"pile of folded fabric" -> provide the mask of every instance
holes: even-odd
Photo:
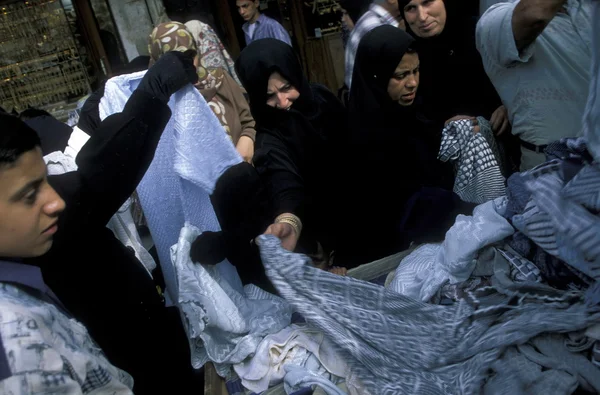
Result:
[[[282,250],[276,238],[262,236],[260,241],[262,257],[269,276],[282,296],[314,327],[319,329],[334,343],[341,358],[346,361],[352,381],[346,383],[349,393],[476,394],[571,394],[578,390],[600,393],[600,166],[582,139],[567,139],[551,145],[548,150],[548,162],[530,171],[515,175],[509,180],[507,195],[477,206],[472,216],[459,216],[442,243],[422,245],[401,261],[387,288],[345,277],[340,277],[312,268],[305,257]]]
[[[202,231],[219,231],[220,226],[209,198],[219,177],[226,169],[241,162],[241,158],[227,137],[204,99],[194,87],[188,86],[175,94],[169,104],[172,110],[172,119],[165,128],[152,163],[137,189],[160,258],[160,262],[167,286],[167,300],[179,308],[190,345],[192,366],[197,369],[212,361],[217,374],[231,381],[235,378],[238,385],[231,393],[263,392],[277,385],[284,394],[286,385],[290,393],[307,386],[316,381],[331,383],[346,375],[346,365],[341,362],[321,332],[304,324],[292,324],[292,311],[290,305],[278,296],[270,294],[253,285],[244,286],[235,268],[227,261],[214,265],[202,265],[191,261],[190,254],[191,244]],[[145,71],[113,78],[107,82],[99,110],[102,119],[121,110],[142,78]],[[50,157],[50,169],[63,164]],[[288,377],[288,368],[294,371],[284,386],[284,377]]]
[[[600,256],[600,165],[591,156],[583,140],[568,140],[551,145],[548,162],[530,171],[513,176],[508,182],[507,195],[477,206],[472,216],[459,216],[442,243],[423,245],[397,259],[399,263],[384,286],[337,275],[314,268],[307,257],[283,250],[277,238],[262,236],[259,240],[264,266],[283,299],[250,286],[243,287],[228,262],[212,267],[193,264],[189,257],[189,247],[200,231],[188,225],[182,231],[178,245],[171,250],[179,285],[179,304],[186,322],[195,367],[212,360],[221,376],[227,377],[230,394],[310,394],[313,387],[328,395],[399,393],[424,394],[570,394],[576,391],[600,392],[600,306],[599,302]],[[298,312],[307,323],[296,323],[291,311]]]
[[[584,139],[565,139],[547,147],[548,162],[508,180],[507,195],[477,206],[472,216],[459,216],[442,243],[421,246],[401,261],[387,287],[329,273],[311,267],[306,257],[285,251],[275,237],[265,235],[259,238],[262,258],[268,275],[282,297],[315,328],[320,329],[334,345],[338,355],[347,365],[345,388],[349,394],[549,394],[600,393],[600,53],[594,52],[589,100],[584,120]],[[322,385],[327,394],[339,393],[330,385]],[[594,1],[595,17],[600,17],[600,1]],[[595,18],[594,32],[600,32],[600,19]],[[600,35],[595,34],[593,48],[598,48]]]

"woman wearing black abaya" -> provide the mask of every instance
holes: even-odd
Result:
[[[439,124],[440,129],[447,121],[462,118],[482,116],[491,121],[492,129],[498,134],[504,134],[510,127],[506,110],[502,104],[498,95],[485,72],[480,55],[476,48],[475,33],[477,18],[473,14],[473,5],[471,1],[457,0],[399,0],[399,8],[407,26],[407,32],[415,37],[419,50],[423,77],[420,90],[426,109],[426,116]]]
[[[345,110],[334,94],[322,86],[309,84],[303,74],[301,66],[292,48],[279,40],[264,39],[253,42],[243,50],[236,64],[236,71],[249,95],[252,115],[256,121],[257,134],[253,162],[256,170],[247,164],[235,166],[222,175],[211,198],[222,228],[221,237],[205,233],[193,244],[192,257],[195,261],[216,263],[225,256],[214,252],[220,244],[231,262],[238,267],[243,280],[251,281],[252,273],[263,270],[253,257],[258,254],[250,245],[249,241],[262,233],[272,234],[281,239],[284,248],[327,258],[327,252],[332,248],[331,207],[333,202],[335,154],[340,136],[347,131]],[[240,185],[246,185],[242,191]]]
[[[412,241],[420,242],[440,240],[453,223],[457,213],[463,210],[469,211],[451,191],[453,183],[452,168],[436,159],[441,138],[434,125],[420,117],[417,91],[420,77],[419,55],[411,49],[414,39],[401,30],[390,26],[381,26],[368,33],[361,42],[357,52],[349,108],[350,125],[349,144],[346,151],[349,158],[359,158],[348,170],[346,183],[351,186],[346,193],[351,211],[350,220],[343,223],[344,232],[339,234],[335,260],[336,265],[353,266],[387,256],[407,248]]]
[[[236,63],[237,72],[250,97],[251,111],[257,123],[257,137],[254,164],[265,185],[271,204],[267,217],[271,223],[267,232],[279,236],[287,249],[294,250],[301,232],[300,244],[305,252],[316,252],[316,240],[326,248],[330,246],[330,231],[327,227],[332,185],[334,180],[333,167],[335,163],[335,151],[339,138],[345,130],[345,111],[333,93],[322,86],[309,84],[302,72],[301,66],[292,48],[284,43],[273,39],[265,39],[254,42],[244,49]]]

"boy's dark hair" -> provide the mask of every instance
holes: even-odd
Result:
[[[373,0],[342,0],[339,2],[343,10],[344,8],[355,25],[361,17],[368,11],[369,7]]]
[[[0,113],[0,168],[13,165],[18,160],[20,156],[27,152],[32,150],[36,147],[40,146],[40,140],[36,132],[28,126],[22,121],[16,117],[5,113]]]

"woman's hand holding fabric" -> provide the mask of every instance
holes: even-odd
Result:
[[[265,235],[273,235],[280,239],[282,244],[282,247],[289,251],[293,251],[296,247],[298,241],[299,235],[295,228],[291,225],[287,223],[275,223],[270,225],[265,232]]]
[[[242,157],[245,162],[252,164],[252,160],[254,155],[254,141],[249,137],[245,136],[241,136],[237,144],[236,149]]]
[[[510,122],[508,118],[508,112],[504,105],[502,105],[495,110],[491,117],[490,122],[493,130],[498,137],[503,134],[510,129]]]
[[[452,122],[460,120],[467,119],[472,121],[473,129],[473,134],[476,134],[480,132],[480,128],[476,117],[465,115],[458,115],[451,118],[445,122],[445,126]]]

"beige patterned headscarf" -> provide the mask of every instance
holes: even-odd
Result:
[[[184,52],[191,50],[198,52],[195,40],[184,24],[177,22],[163,23],[154,28],[149,38],[150,67],[156,62],[161,56],[170,51],[175,51]],[[217,91],[222,84],[224,77],[222,68],[209,70],[202,62],[202,54],[199,54],[199,60],[197,70],[199,81],[196,86],[207,102],[219,120],[226,132],[230,133],[227,120],[225,116],[225,108],[216,95]]]
[[[184,24],[177,22],[169,22],[158,25],[152,32],[149,38],[149,51],[151,59],[150,65],[157,61],[164,53],[171,51],[177,51],[184,52],[188,50],[195,50],[198,54],[198,49],[194,38]],[[222,83],[223,79],[223,70],[219,68],[217,69],[208,68],[203,61],[203,54],[199,53],[199,63],[197,70],[199,81],[197,86],[207,101],[211,100]]]
[[[161,24],[154,28],[149,38],[150,65],[157,61],[162,55],[170,51],[175,51],[184,52],[191,50],[197,51],[196,43],[190,32],[187,30],[183,24],[176,22],[170,22]]]

